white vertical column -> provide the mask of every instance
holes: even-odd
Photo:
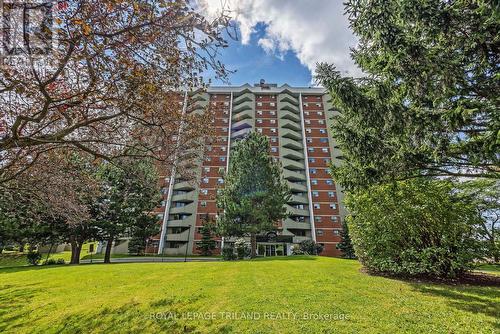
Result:
[[[163,218],[158,250],[158,254],[163,254],[163,251],[165,244],[166,233],[169,214],[173,189],[175,182],[175,178],[177,166],[178,148],[180,137],[184,123],[183,119],[185,115],[187,107],[187,95],[188,97],[187,91],[185,92],[181,118],[181,122],[179,127],[176,148],[174,154],[173,166],[171,172],[168,189]],[[190,245],[186,245],[187,248]]]
[[[227,148],[226,163],[226,173],[228,172],[229,168],[230,153],[231,145],[232,124],[232,120],[233,102],[233,93],[231,90],[230,97],[229,116],[228,127],[229,125],[228,132]],[[221,244],[221,251],[224,247],[225,238],[223,237],[222,237]]]
[[[315,224],[313,207],[312,198],[312,191],[310,179],[307,144],[305,127],[303,107],[302,95],[300,92],[299,96],[300,116],[301,121],[302,133],[304,152],[306,172],[306,180],[308,192],[308,197],[310,216],[310,221],[312,238],[315,243],[316,241],[316,237]]]

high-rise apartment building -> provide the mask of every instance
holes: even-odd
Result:
[[[341,255],[336,246],[340,240],[341,222],[344,216],[341,190],[332,180],[328,172],[329,165],[339,163],[336,159],[339,155],[330,132],[331,119],[335,112],[325,89],[282,86],[262,82],[260,84],[235,87],[211,87],[202,92],[187,94],[183,104],[191,103],[191,110],[212,108],[214,115],[213,124],[215,137],[206,143],[203,158],[198,162],[195,182],[178,178],[175,169],[165,181],[164,200],[158,215],[163,220],[161,233],[148,250],[166,254],[197,254],[196,244],[201,238],[199,231],[206,216],[215,217],[217,212],[216,203],[217,189],[224,185],[221,173],[226,170],[231,158],[231,150],[237,140],[244,138],[250,131],[258,131],[270,138],[271,154],[281,161],[283,174],[292,192],[292,196],[286,207],[291,216],[281,222],[277,234],[258,236],[258,254],[266,256],[291,254],[291,245],[310,239],[325,245],[322,255],[331,256]],[[218,240],[218,249],[226,243],[232,240]]]

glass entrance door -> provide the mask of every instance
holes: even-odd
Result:
[[[267,244],[269,245],[265,245],[266,249],[266,256],[276,256],[276,245],[272,244]]]

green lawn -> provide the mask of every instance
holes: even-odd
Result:
[[[500,264],[486,264],[479,266],[477,269],[477,271],[484,272],[489,274],[500,275]]]
[[[370,276],[360,272],[360,266],[357,261],[318,257],[291,257],[237,262],[161,263],[28,267],[0,269],[0,333],[86,333],[91,332],[112,333],[137,332],[150,333],[395,333],[492,333],[500,331],[500,289],[492,287],[454,286],[404,282],[387,278]],[[309,320],[304,314],[323,318]],[[242,319],[243,313],[254,320]]]

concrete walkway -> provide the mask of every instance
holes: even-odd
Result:
[[[161,263],[162,262],[184,262],[185,258],[183,257],[127,257],[123,258],[111,258],[111,263],[128,263],[157,262]],[[219,261],[222,259],[218,258],[206,257],[201,257],[191,258],[187,257],[185,262],[210,262]],[[92,259],[92,263],[90,259],[86,259],[84,260],[80,260],[80,264],[99,263],[103,263],[104,259]]]

